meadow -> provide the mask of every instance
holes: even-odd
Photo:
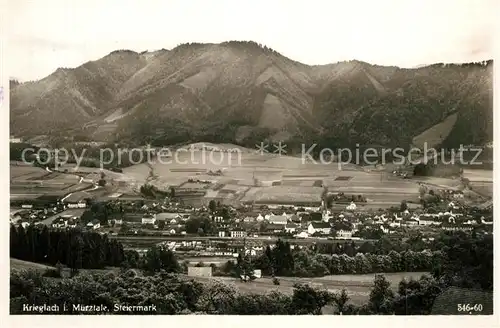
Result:
[[[235,286],[242,292],[264,294],[274,291],[278,291],[287,294],[292,294],[294,283],[306,283],[316,287],[325,288],[331,292],[339,292],[345,288],[349,296],[352,303],[360,305],[367,302],[372,287],[375,276],[374,274],[364,274],[360,275],[339,275],[316,278],[279,277],[280,285],[274,285],[272,279],[267,277],[260,278],[250,282],[243,282],[238,279],[229,277],[211,277],[213,278],[199,277],[194,278],[202,281],[206,281],[212,279],[218,279]],[[405,278],[408,279],[413,278],[418,280],[425,272],[404,272],[402,273],[385,273],[386,278],[391,284],[391,289],[396,290],[400,281]]]
[[[179,187],[205,190],[206,194],[198,200],[206,205],[211,199],[232,205],[239,202],[262,204],[293,204],[297,202],[320,203],[324,185],[332,193],[341,192],[364,196],[377,207],[383,207],[386,202],[390,206],[403,200],[414,201],[418,200],[418,186],[415,182],[391,177],[386,172],[374,170],[370,171],[351,164],[325,163],[316,163],[304,161],[299,157],[284,156],[268,153],[260,154],[253,150],[231,145],[221,145],[207,144],[206,150],[219,146],[223,151],[214,151],[180,152],[173,155],[170,162],[164,159],[151,164],[139,164],[124,169],[124,176],[136,180],[138,184],[148,182],[162,188]],[[209,185],[187,183],[189,179],[211,182]],[[230,152],[229,149],[238,149],[239,153]],[[203,149],[201,144],[194,144],[199,149]]]

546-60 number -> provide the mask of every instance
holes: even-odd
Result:
[[[483,305],[481,304],[457,304],[457,308],[458,312],[481,312],[483,309]]]

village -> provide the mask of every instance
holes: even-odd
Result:
[[[361,243],[368,240],[377,240],[386,235],[395,238],[405,238],[413,231],[417,231],[430,240],[442,231],[464,231],[488,234],[493,232],[492,202],[487,202],[479,206],[469,207],[463,201],[463,194],[458,191],[433,191],[429,194],[440,195],[438,202],[421,208],[415,208],[405,202],[387,209],[365,209],[354,201],[349,202],[344,199],[363,199],[361,197],[332,194],[316,206],[242,205],[238,207],[223,205],[212,200],[207,206],[195,207],[167,198],[163,200],[128,197],[124,199],[97,198],[85,191],[76,192],[63,198],[49,197],[24,202],[19,208],[12,208],[10,222],[26,229],[31,225],[45,225],[54,229],[80,229],[94,231],[120,240],[123,244],[140,251],[155,243],[167,247],[175,252],[191,256],[237,256],[243,249],[246,254],[255,255],[279,238],[288,240],[299,247],[316,243],[351,242]],[[335,202],[341,198],[345,201]]]

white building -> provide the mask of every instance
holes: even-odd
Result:
[[[271,215],[268,220],[270,224],[273,224],[286,225],[288,221],[288,218],[285,216],[281,216]]]
[[[351,202],[346,208],[346,210],[353,211],[357,209],[357,207],[355,203],[353,202]]]
[[[311,222],[308,227],[308,232],[311,236],[312,235],[315,233],[328,234],[331,232],[331,225],[325,222]]]
[[[99,220],[94,220],[91,222],[87,223],[87,227],[90,228],[95,229],[93,230],[100,228],[100,224]]]
[[[230,233],[231,238],[245,238],[247,236],[247,232],[243,230],[239,230],[239,229],[237,230],[231,230]]]
[[[441,225],[441,222],[439,221],[434,220],[432,217],[421,216],[418,220],[418,224],[421,225],[425,226],[434,225]]]
[[[310,235],[306,232],[304,231],[294,236],[297,238],[308,238],[309,236]]]
[[[142,219],[141,223],[144,224],[152,224],[154,225],[156,221],[156,217],[153,215],[151,215],[147,214],[142,217]]]
[[[342,229],[337,231],[336,232],[336,237],[340,239],[351,239],[353,234],[353,231],[351,230],[346,230]]]

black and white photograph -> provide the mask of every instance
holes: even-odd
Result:
[[[328,0],[290,1],[277,0],[229,1],[9,0],[5,15],[8,40],[2,47],[2,70],[8,84],[0,86],[0,96],[8,116],[10,212],[8,242],[9,316],[60,315],[193,315],[468,316],[494,317],[494,218],[493,213],[494,27],[498,11],[498,0]]]

